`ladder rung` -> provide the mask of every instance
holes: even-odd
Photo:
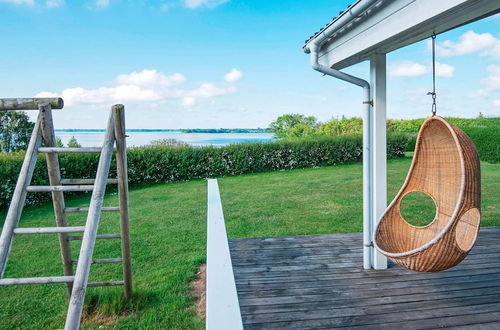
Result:
[[[86,227],[82,226],[75,226],[73,227],[52,227],[30,228],[15,228],[14,231],[15,234],[46,234],[61,233],[65,233],[84,232]]]
[[[68,148],[48,147],[40,147],[39,149],[38,147],[38,152],[45,153],[100,153],[102,149],[103,148],[97,147],[90,147],[72,148]]]
[[[120,239],[122,235],[118,234],[101,234],[96,236],[96,239]],[[67,236],[68,240],[82,240],[83,238],[83,236]]]
[[[117,286],[124,285],[124,281],[107,281],[103,282],[92,282],[88,283],[88,287],[108,286]]]
[[[63,185],[69,185],[67,184],[74,185],[92,185],[95,183],[95,179],[61,179],[60,182]],[[118,184],[118,180],[116,179],[108,179],[107,182],[107,184]]]
[[[73,208],[64,208],[64,211],[67,213],[84,212],[88,212],[89,208],[87,207],[77,207]],[[102,207],[101,210],[103,212],[107,212],[120,211],[120,208],[118,207]]]
[[[93,185],[73,185],[71,186],[29,186],[26,188],[28,192],[44,192],[63,191],[69,192],[86,191],[92,191],[94,187]]]
[[[94,264],[111,263],[120,263],[124,260],[121,258],[109,258],[105,259],[93,259],[91,263]],[[78,262],[78,260],[72,260],[72,264],[77,264]]]
[[[74,276],[58,276],[54,277],[45,277],[23,278],[10,278],[0,279],[0,286],[14,285],[18,285],[41,284],[46,284],[65,283],[69,283],[74,281]]]

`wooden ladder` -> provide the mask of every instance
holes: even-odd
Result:
[[[111,111],[102,148],[55,148],[55,135],[52,116],[52,109],[61,109],[63,105],[62,99],[0,99],[0,110],[39,109],[39,115],[34,127],[0,237],[0,286],[9,285],[66,283],[70,300],[64,329],[78,329],[87,287],[123,285],[125,298],[130,298],[132,294],[132,280],[128,204],[128,184],[124,105],[114,105]],[[64,276],[25,278],[3,278],[14,235],[57,234],[59,239]],[[51,192],[56,222],[56,227],[28,228],[18,228],[27,193],[32,192]],[[58,153],[101,153],[95,179],[61,179]],[[88,282],[91,264],[101,263],[123,263],[123,281]],[[96,239],[121,239],[121,258],[93,259],[93,253]],[[120,211],[120,234],[97,234],[101,211]],[[34,171],[38,153],[46,153],[46,157],[50,186],[31,186],[30,184]],[[77,191],[93,191],[89,208],[65,208],[64,192],[74,192]],[[119,200],[119,207],[103,207],[103,201],[107,184],[118,184]],[[86,226],[68,226],[66,214],[72,212],[87,212]],[[117,179],[107,179],[116,141]],[[72,259],[70,240],[82,240],[79,256],[77,260]],[[72,268],[76,264],[75,272]]]

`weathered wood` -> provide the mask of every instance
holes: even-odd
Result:
[[[433,307],[433,303],[441,302],[445,302],[449,299],[457,299],[468,302],[471,297],[484,297],[490,295],[500,295],[500,287],[494,287],[488,289],[487,295],[484,288],[449,291],[438,293],[411,295],[405,295],[385,297],[383,296],[371,298],[352,299],[348,298],[336,299],[327,299],[309,302],[292,303],[265,305],[255,305],[241,306],[242,315],[255,315],[273,313],[294,313],[295,311],[328,310],[331,314],[335,309],[352,308],[369,311],[373,308],[378,308],[383,305],[390,307],[395,311],[399,310],[395,306],[399,307],[409,303],[421,302]]]
[[[105,259],[93,259],[91,263],[94,264],[112,263],[120,263],[122,262],[122,258],[109,258]],[[77,264],[78,262],[78,260],[74,260],[76,259],[72,260],[72,264]]]
[[[122,235],[118,234],[99,234],[101,235],[96,235],[96,239],[120,239]],[[83,236],[68,236],[68,240],[82,240],[83,238]]]
[[[92,185],[95,183],[95,179],[61,179],[60,182],[63,185]],[[119,180],[115,179],[108,179],[107,182],[107,184],[117,184]]]
[[[94,186],[92,185],[79,185],[63,186],[59,185],[61,186],[29,186],[26,188],[28,192],[73,192],[92,191]]]
[[[62,98],[4,98],[0,100],[0,111],[21,110],[38,110],[40,105],[50,105],[52,109],[61,109],[65,106]]]
[[[29,228],[18,228],[14,229],[14,233],[17,234],[45,234],[66,233],[83,232],[85,228],[84,226],[74,226],[70,227],[51,227]]]
[[[227,236],[217,179],[208,179],[208,186],[207,239],[207,268],[206,291],[206,330],[225,329],[243,329],[240,309],[231,262],[231,257],[227,240]]]
[[[76,148],[62,147],[63,148],[57,147],[50,147],[46,145],[45,146],[38,149],[38,152],[43,153],[100,153],[102,148],[98,147],[80,147]]]
[[[73,330],[79,328],[80,320],[88,281],[88,277],[97,234],[103,200],[105,194],[107,178],[108,178],[110,165],[113,153],[114,137],[114,123],[113,112],[111,112],[98,165],[96,177],[96,181],[92,195],[84,233],[79,255],[79,259],[76,270],[71,297],[68,309],[65,327],[66,330]]]
[[[42,119],[42,124],[41,122],[43,144],[47,147],[54,147],[56,142],[53,123],[52,110],[50,105],[41,105],[39,106]],[[59,241],[61,257],[65,276],[73,276],[73,268],[71,264],[71,248],[67,238],[66,232],[60,232],[58,237]],[[51,191],[56,225],[60,227],[66,227],[68,224],[66,216],[64,212],[65,204],[63,191]],[[50,186],[59,186],[60,184],[61,177],[59,161],[57,154],[46,154],[46,160]],[[70,296],[72,289],[72,283],[67,284],[68,297]]]
[[[360,266],[362,251],[356,244],[347,244],[346,238],[358,243],[362,241],[359,234],[347,234],[353,237],[340,236],[336,241],[336,235],[322,235],[327,244],[316,241],[319,237],[302,237],[267,239],[241,239],[231,240],[231,253],[244,329],[268,329],[301,328],[309,329],[341,327],[369,329],[393,328],[398,329],[415,329],[465,325],[469,328],[480,329],[483,321],[487,329],[500,327],[500,251],[497,247],[500,236],[500,227],[483,229],[471,254],[458,266],[443,272],[435,273],[418,273],[394,265],[384,271],[364,270]]]
[[[40,113],[35,124],[26,152],[17,182],[2,230],[0,237],[0,278],[2,278],[4,273],[11,247],[14,230],[18,225],[24,205],[26,197],[26,187],[30,184],[37,159],[37,151],[41,144],[41,116]]]
[[[132,298],[132,265],[130,241],[129,215],[128,178],[127,151],[126,141],[125,110],[123,104],[113,105],[112,110],[114,118],[114,131],[116,143],[116,156],[119,198],[120,212],[120,219],[121,247],[123,263],[124,294],[126,299]]]
[[[63,210],[67,213],[79,213],[79,212],[83,213],[87,213],[89,210],[89,208],[87,207],[77,207],[71,208],[67,207]],[[119,207],[102,207],[101,210],[101,212],[116,212],[120,210]]]
[[[93,287],[110,286],[119,286],[124,285],[124,281],[104,281],[102,282],[89,282],[87,286],[89,287]]]
[[[74,280],[74,276],[60,276],[56,277],[45,277],[23,278],[12,278],[0,279],[0,286],[15,285],[20,285],[43,284],[48,284],[65,283],[69,283]]]
[[[299,320],[313,320],[325,318],[325,310],[319,309],[315,309],[303,311],[294,311],[294,313],[283,312],[275,313],[274,306],[269,309],[268,313],[256,314],[244,316],[245,324],[268,322],[272,323],[277,322],[285,322]],[[359,308],[359,306],[347,308],[330,308],[328,312],[328,318],[338,318],[341,323],[343,327],[346,320],[340,318],[359,317],[356,323],[366,322],[370,322],[370,315],[377,315],[394,313],[394,306],[387,304],[371,306],[368,308]],[[398,304],[398,313],[402,312],[427,311],[441,308],[462,307],[464,303],[463,298],[456,298],[452,299],[448,299],[434,300],[430,305],[428,301],[420,301],[405,303]],[[468,298],[467,303],[473,305],[478,305],[495,302],[500,302],[500,295],[483,295]],[[366,316],[366,318],[361,317]]]

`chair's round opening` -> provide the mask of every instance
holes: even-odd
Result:
[[[412,191],[404,196],[400,204],[400,211],[405,221],[414,226],[423,227],[428,225],[433,222],[436,217],[437,208],[435,203],[433,199],[427,194],[423,192],[417,191]]]

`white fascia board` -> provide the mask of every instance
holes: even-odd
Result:
[[[438,34],[491,15],[500,12],[500,1],[496,0],[401,0],[391,1],[385,0],[381,6],[367,17],[362,19],[337,37],[323,45],[319,53],[321,63],[338,70],[369,59],[373,54],[384,54],[424,39],[429,37],[434,32]]]

